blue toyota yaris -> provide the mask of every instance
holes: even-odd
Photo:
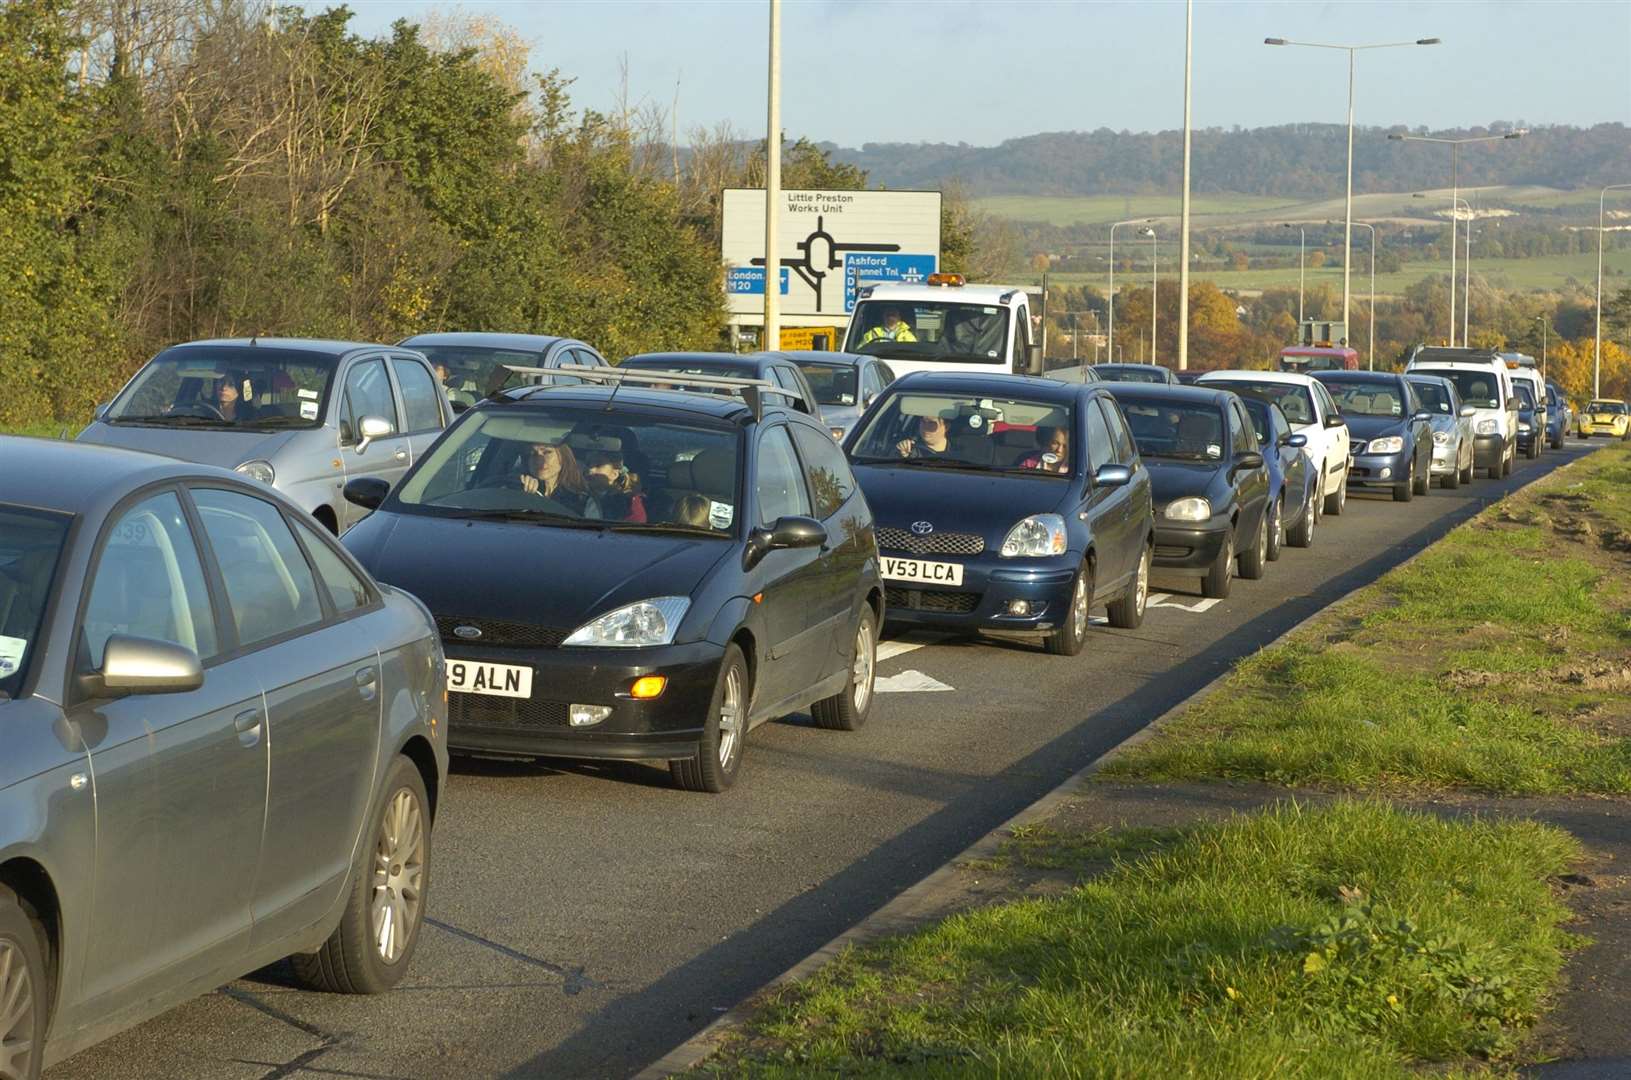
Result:
[[[874,516],[889,621],[946,628],[1035,632],[1053,654],[1074,655],[1084,646],[1091,608],[1107,604],[1113,626],[1136,628],[1144,613],[1153,543],[1150,479],[1115,400],[1098,383],[1070,384],[1021,376],[923,372],[906,375],[889,386],[854,428],[845,447]]]

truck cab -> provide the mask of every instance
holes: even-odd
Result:
[[[1032,334],[1029,299],[1025,288],[1015,286],[967,284],[961,275],[936,273],[928,276],[927,284],[880,284],[861,288],[851,317],[843,351],[880,357],[898,377],[916,371],[1031,374],[1040,372],[1040,349]]]

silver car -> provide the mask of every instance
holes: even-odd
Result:
[[[842,441],[869,406],[896,377],[887,363],[875,356],[829,351],[782,351],[775,354],[793,361],[805,375],[815,395],[821,418],[836,440]]]
[[[1472,483],[1475,461],[1474,407],[1463,402],[1451,380],[1439,376],[1420,374],[1407,374],[1406,379],[1415,390],[1424,409],[1430,413],[1429,425],[1433,435],[1433,453],[1430,476],[1438,479],[1444,488],[1453,489],[1464,483]]]
[[[598,351],[579,340],[556,336],[490,332],[439,332],[414,335],[399,344],[423,354],[431,361],[454,412],[463,412],[478,400],[503,388],[532,382],[575,383],[580,380],[567,375],[527,376],[508,370],[512,367],[555,369],[564,366],[608,367],[608,363]]]
[[[280,490],[337,535],[364,514],[342,497],[345,482],[361,477],[376,477],[394,484],[439,435],[453,413],[425,356],[402,347],[301,339],[249,339],[193,342],[168,348],[149,361],[78,437],[80,441],[136,449],[230,469]]]
[[[338,992],[382,992],[400,981],[415,951],[425,910],[432,819],[447,771],[443,657],[432,619],[416,598],[374,582],[334,540],[279,494],[227,471],[71,442],[0,436],[0,880],[0,1076],[31,1078],[42,1068],[219,984],[288,956],[305,984]]]

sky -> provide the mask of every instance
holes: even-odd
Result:
[[[982,146],[1041,131],[1176,129],[1182,122],[1184,5],[1176,0],[1076,3],[1023,0],[783,0],[782,121],[786,133],[855,148],[867,142],[961,142]],[[1631,4],[1623,0],[1546,0],[1542,2],[1226,2],[1197,0],[1194,11],[1193,124],[1199,128],[1345,121],[1347,104],[1346,53],[1323,49],[1267,47],[1264,37],[1352,45],[1441,37],[1440,46],[1380,49],[1357,54],[1356,123],[1445,129],[1508,121],[1531,125],[1631,121]],[[631,102],[677,108],[680,133],[726,121],[741,135],[761,134],[765,126],[768,0],[465,0],[460,4],[398,0],[349,0],[357,33],[383,34],[394,20],[450,10],[502,19],[533,44],[533,68],[575,76],[574,104],[604,110],[615,104],[626,60]],[[311,10],[335,5],[303,0]]]

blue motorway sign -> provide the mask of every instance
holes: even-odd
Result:
[[[765,274],[763,267],[756,266],[726,267],[726,292],[732,295],[763,295]],[[780,294],[784,296],[789,292],[789,268],[784,266],[780,270]]]
[[[867,284],[888,283],[921,284],[926,282],[928,275],[937,271],[937,258],[931,254],[911,254],[851,252],[845,254],[845,313],[853,311],[858,288]]]

